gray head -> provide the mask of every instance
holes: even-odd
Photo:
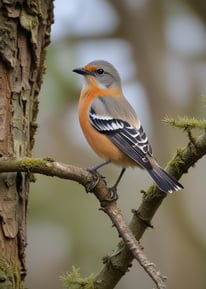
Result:
[[[106,61],[102,60],[96,60],[89,63],[85,66],[81,68],[74,69],[73,72],[84,75],[87,79],[87,76],[92,76],[97,82],[100,86],[107,88],[117,87],[121,87],[121,80],[118,71],[115,69],[113,65]]]

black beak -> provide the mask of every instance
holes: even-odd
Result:
[[[73,69],[72,71],[79,74],[84,75],[91,75],[91,71],[86,70],[83,68],[75,68],[77,69]]]

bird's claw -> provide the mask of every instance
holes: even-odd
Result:
[[[85,187],[87,193],[91,192],[96,186],[99,182],[100,181],[100,177],[96,177],[98,178],[88,183]]]
[[[109,189],[111,200],[112,201],[117,201],[118,199],[117,189],[116,186],[112,186],[114,187],[110,187]]]
[[[100,174],[94,167],[88,167],[86,170],[91,173],[97,177],[97,179],[91,182],[86,186],[86,190],[87,192],[91,192],[96,186],[99,183],[100,179],[104,181],[106,185],[105,177]],[[112,201],[110,202],[118,200],[117,187],[115,184],[114,186],[110,187],[109,190],[110,195],[110,199],[106,201]]]
[[[103,180],[105,183],[106,185],[105,177],[100,174],[96,169],[88,167],[86,170],[91,173],[97,177],[96,179],[90,182],[86,185],[86,192],[91,192],[96,186],[99,182],[101,180]]]

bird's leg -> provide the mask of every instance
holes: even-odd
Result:
[[[107,161],[106,161],[98,165],[92,167],[88,167],[87,170],[92,173],[98,176],[99,177],[103,178],[99,173],[97,170],[102,167],[110,163],[112,161],[109,160]]]
[[[95,175],[96,177],[97,175],[97,180],[91,184],[90,184],[86,190],[86,191],[90,191],[96,186],[100,179],[103,179],[105,183],[106,184],[105,180],[104,179],[106,178],[100,174],[97,170],[105,165],[109,164],[110,162],[110,160],[109,160],[107,161],[106,161],[96,166],[90,167],[87,168],[87,172],[88,171]]]
[[[119,176],[118,177],[115,183],[109,190],[110,190],[111,198],[115,200],[119,199],[118,198],[117,189],[117,187],[123,175],[126,170],[126,168],[122,168],[122,169]]]

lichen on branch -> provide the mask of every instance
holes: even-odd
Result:
[[[197,128],[202,129],[206,129],[206,119],[198,119],[193,117],[191,118],[187,116],[179,117],[177,119],[171,118],[167,116],[163,119],[163,122],[167,124],[175,127],[182,128],[186,130],[189,128],[189,129],[193,129]]]

